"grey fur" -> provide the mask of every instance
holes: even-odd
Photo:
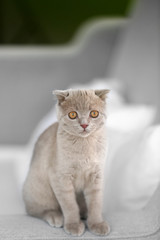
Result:
[[[106,135],[105,125],[106,115],[105,111],[106,107],[105,97],[109,90],[72,90],[60,91],[56,90],[54,93],[58,99],[57,110],[58,121],[52,125],[41,135],[36,143],[30,168],[27,178],[24,185],[23,194],[27,213],[33,216],[43,219],[48,222],[51,226],[58,227],[64,226],[64,230],[68,233],[75,236],[79,236],[83,234],[85,230],[85,226],[80,217],[84,218],[87,217],[87,224],[90,231],[97,235],[104,235],[108,234],[109,230],[107,223],[103,220],[102,213],[103,172],[104,162],[106,155]],[[72,111],[76,111],[79,116],[75,119],[69,119],[68,113]],[[99,116],[96,118],[91,118],[90,113],[91,109],[99,111]],[[81,127],[81,124],[87,124],[88,126],[85,130]]]

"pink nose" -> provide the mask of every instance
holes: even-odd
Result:
[[[88,125],[86,124],[82,124],[81,127],[85,129],[85,127],[86,129]]]

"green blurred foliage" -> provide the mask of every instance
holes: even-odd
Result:
[[[44,0],[0,0],[0,44],[62,44],[70,41],[73,35],[79,26],[84,22],[89,19],[97,17],[105,17],[126,16],[128,8],[132,0]]]

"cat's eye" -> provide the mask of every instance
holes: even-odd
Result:
[[[98,117],[99,113],[97,110],[94,110],[90,112],[90,116],[93,118],[94,118]]]
[[[71,119],[75,119],[77,116],[77,112],[73,111],[68,114],[68,115]]]

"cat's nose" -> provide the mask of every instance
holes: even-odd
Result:
[[[85,129],[86,127],[87,129],[88,124],[81,124],[81,127]]]

